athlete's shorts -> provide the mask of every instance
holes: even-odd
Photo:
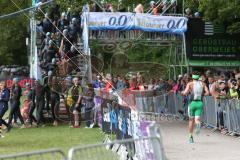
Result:
[[[188,112],[189,118],[193,118],[198,117],[196,118],[200,117],[203,111],[203,102],[201,101],[192,101],[189,106],[188,108]]]

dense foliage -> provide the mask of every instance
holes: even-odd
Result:
[[[0,20],[0,63],[1,65],[6,64],[18,64],[22,65],[27,64],[27,50],[26,43],[25,39],[29,36],[28,32],[29,20],[26,16],[27,15],[21,15],[14,17]],[[0,15],[3,15],[14,12],[20,10],[9,1],[11,0],[1,0],[0,3]],[[29,6],[29,5],[28,1],[24,0],[20,0],[22,1],[16,1],[15,3],[21,8],[25,8]]]

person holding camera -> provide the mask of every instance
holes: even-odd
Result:
[[[229,89],[230,87],[229,92],[229,94],[230,98],[235,99],[239,99],[239,88],[238,83],[236,79],[232,79],[231,78],[230,83]]]

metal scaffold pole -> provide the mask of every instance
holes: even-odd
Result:
[[[30,61],[29,59],[30,65],[30,77],[33,78],[34,78],[34,68],[35,70],[34,66],[36,58],[35,56],[36,48],[36,22],[34,12],[34,10],[31,10],[30,13],[31,18],[30,21],[31,38],[30,51]],[[32,0],[32,6],[35,6],[35,0]]]

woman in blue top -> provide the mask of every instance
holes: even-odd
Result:
[[[8,103],[10,96],[10,92],[6,87],[6,86],[5,82],[1,82],[0,85],[0,138],[2,138],[3,137],[2,132],[2,124],[4,124],[9,130],[10,128],[10,127],[5,121],[4,119],[3,121],[3,117],[6,112],[8,109]]]

